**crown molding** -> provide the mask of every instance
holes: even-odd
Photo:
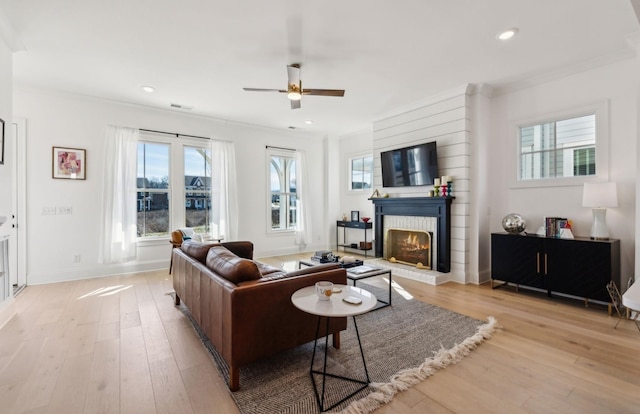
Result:
[[[584,60],[575,64],[569,65],[549,71],[537,73],[523,79],[505,83],[500,85],[494,85],[493,90],[493,96],[497,96],[510,93],[556,80],[575,74],[588,71],[596,68],[623,61],[635,58],[638,54],[636,48],[631,47],[630,38],[627,36],[627,42],[630,46],[614,52],[591,59]]]

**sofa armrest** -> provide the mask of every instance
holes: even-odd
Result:
[[[328,270],[336,269],[340,268],[340,265],[336,263],[328,263],[324,264],[320,264],[315,266],[302,268],[294,271],[288,272],[283,277],[290,277],[309,274],[316,273]]]
[[[330,281],[336,284],[347,284],[346,270],[339,268],[332,269],[239,287],[230,292],[229,310],[225,314],[231,321],[232,332],[225,336],[225,343],[232,356],[233,363],[241,366],[247,363],[272,354],[274,350],[284,350],[315,339],[317,321],[317,317],[306,313],[296,308],[291,301],[292,294],[303,287],[312,286],[319,281]],[[346,318],[331,318],[329,332],[338,332],[347,328]],[[320,335],[325,335],[325,327],[322,323]]]

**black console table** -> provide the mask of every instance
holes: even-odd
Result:
[[[350,248],[364,251],[364,256],[367,257],[367,251],[372,250],[372,246],[368,245],[368,243],[371,244],[367,237],[367,232],[372,229],[372,223],[368,222],[367,223],[358,221],[337,221],[336,228],[336,251],[340,247],[344,248],[342,249]],[[355,243],[355,247],[351,244],[347,242],[347,229],[360,229],[364,230],[364,244],[362,247],[359,243]],[[343,231],[342,243],[340,243],[339,230],[341,227]]]
[[[522,286],[546,292],[550,298],[555,294],[583,299],[586,305],[591,301],[605,303],[611,306],[611,299],[605,286],[612,280],[620,287],[620,241],[616,239],[604,240],[592,240],[588,238],[563,239],[532,235],[500,233],[491,233],[491,282],[492,288],[495,280],[513,284],[517,287]]]

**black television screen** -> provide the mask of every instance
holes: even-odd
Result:
[[[382,182],[384,187],[420,186],[429,185],[433,185],[434,179],[439,177],[438,172],[438,163],[436,145],[436,141],[423,144],[381,152]]]

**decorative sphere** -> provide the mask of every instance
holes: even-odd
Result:
[[[526,222],[523,217],[518,214],[511,213],[505,216],[502,221],[502,225],[505,231],[509,233],[517,234],[523,232],[526,227]]]

